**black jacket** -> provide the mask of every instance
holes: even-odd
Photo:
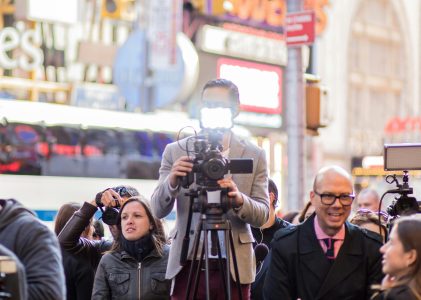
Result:
[[[272,241],[273,237],[277,230],[284,228],[292,224],[289,223],[280,218],[276,217],[275,216],[275,221],[273,225],[271,227],[263,229],[252,227],[251,228],[252,233],[255,240],[255,244],[262,243],[264,243],[269,249],[270,247],[270,242]]]
[[[49,229],[36,218],[33,213],[24,207],[16,200],[11,199],[7,200],[0,200],[0,205],[3,207],[0,211],[0,243],[13,252],[19,259],[25,268],[26,277],[28,292],[28,299],[50,300],[60,300],[65,298],[65,284],[61,253],[56,237],[53,232]]]
[[[70,253],[62,249],[63,263],[64,269],[66,282],[67,300],[90,300],[94,283],[95,271],[88,260],[84,257],[80,255]]]
[[[264,285],[264,299],[300,299],[304,300],[317,299],[363,300],[371,298],[370,288],[372,284],[380,283],[382,278],[381,265],[381,256],[379,249],[382,245],[376,236],[349,223],[345,223],[346,232],[344,242],[332,266],[325,256],[315,234],[314,223],[315,213],[302,224],[285,228],[277,231],[273,241],[269,266]]]
[[[154,250],[139,263],[126,252],[115,252],[104,255],[99,264],[95,277],[92,299],[103,300],[107,299],[132,300],[141,299],[154,300],[169,299],[170,295],[170,291],[171,281],[165,279],[165,274],[168,260],[169,246],[165,245],[163,257]]]
[[[72,254],[77,254],[86,258],[94,269],[95,270],[104,252],[110,249],[112,245],[112,241],[105,241],[89,240],[80,236],[89,224],[90,220],[94,215],[98,208],[85,201],[83,205],[78,211],[76,211],[66,224],[58,236],[59,241],[62,248]]]

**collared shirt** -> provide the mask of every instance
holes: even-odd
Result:
[[[342,245],[344,241],[345,235],[345,225],[343,224],[341,228],[334,236],[330,236],[325,233],[322,229],[319,224],[317,214],[314,219],[314,225],[315,233],[320,245],[321,246],[324,253],[326,252],[327,248],[326,244],[323,241],[323,239],[330,238],[337,240],[334,244],[334,254],[335,258],[336,258]]]

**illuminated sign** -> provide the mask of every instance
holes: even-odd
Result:
[[[263,37],[252,34],[245,33],[208,25],[204,25],[198,33],[197,42],[197,47],[206,52],[253,60],[284,66],[287,64],[287,50],[285,40],[278,39],[267,37]],[[277,37],[281,37],[279,34]]]
[[[232,59],[220,58],[217,62],[217,76],[221,78],[225,78],[234,82],[239,87],[241,106],[241,110],[251,112],[271,114],[280,114],[282,110],[282,70],[280,67],[255,63]]]
[[[41,44],[40,36],[33,30],[25,30],[19,26],[17,28],[9,27],[0,30],[0,68],[9,69],[13,69],[20,68],[26,71],[32,71],[42,66],[44,58],[42,50],[37,45]],[[13,50],[21,49],[18,55],[14,55]]]
[[[202,9],[204,14],[219,16],[223,15],[225,19],[235,19],[247,22],[252,26],[261,27],[272,27],[278,31],[284,23],[285,16],[287,11],[286,6],[286,0],[227,0],[218,2],[221,5],[215,5],[215,1],[205,0]]]
[[[15,17],[20,20],[31,20],[62,23],[69,24],[74,24],[78,22],[79,1],[73,0],[16,0],[16,12]]]

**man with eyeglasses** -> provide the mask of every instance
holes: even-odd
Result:
[[[310,196],[311,202],[315,209],[315,213],[302,224],[279,230],[275,235],[272,245],[269,270],[266,276],[264,287],[264,299],[341,299],[354,300],[371,299],[371,284],[380,283],[382,277],[381,266],[381,255],[379,251],[381,243],[374,234],[347,222],[354,196],[352,180],[348,172],[337,166],[332,166],[321,169],[316,175]]]

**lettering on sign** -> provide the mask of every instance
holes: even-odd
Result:
[[[41,45],[41,37],[32,29],[24,30],[11,27],[7,27],[0,30],[0,68],[7,69],[14,69],[19,68],[28,71],[32,71],[42,66],[44,58],[42,50],[38,45]],[[17,49],[21,49],[17,55],[13,55],[13,50]]]

